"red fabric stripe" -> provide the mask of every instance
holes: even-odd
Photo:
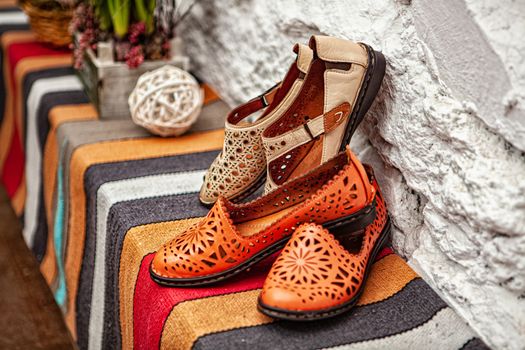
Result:
[[[389,247],[386,247],[382,249],[376,257],[376,260],[374,261],[377,261],[388,255],[393,254],[394,254],[393,250]]]
[[[197,288],[170,288],[160,286],[151,280],[149,272],[149,267],[154,255],[153,253],[146,256],[142,262],[135,288],[134,299],[134,322],[133,326],[134,338],[134,348],[139,349],[146,349],[159,348],[164,324],[172,309],[178,304],[185,301],[261,288],[266,277],[270,266],[278,255],[277,253],[255,267],[248,273],[244,273],[237,277],[222,283],[207,287]],[[377,260],[394,252],[389,248],[384,248],[378,255]]]
[[[170,288],[160,286],[151,280],[149,272],[149,267],[154,255],[150,254],[143,259],[136,284],[134,296],[134,347],[137,349],[150,349],[159,348],[160,344],[160,339],[164,323],[173,307],[180,303],[185,301],[261,288],[270,266],[271,261],[262,262],[248,273],[243,273],[237,277],[216,285],[199,288]]]
[[[21,183],[24,170],[25,160],[22,142],[20,138],[21,133],[16,122],[19,118],[18,114],[17,104],[25,101],[18,101],[16,92],[17,90],[17,83],[15,80],[15,69],[20,60],[30,57],[45,56],[54,56],[70,54],[70,51],[66,49],[54,49],[37,42],[26,42],[22,43],[13,43],[9,45],[6,51],[6,61],[4,64],[8,65],[11,82],[11,86],[12,96],[14,125],[7,157],[6,157],[1,178],[6,188],[8,195],[11,199],[18,189]]]
[[[11,71],[11,77],[13,77],[14,69],[20,60],[28,57],[61,55],[70,54],[70,49],[57,49],[46,46],[44,44],[34,41],[28,41],[30,42],[14,43],[10,44],[7,50],[7,55],[9,60]]]

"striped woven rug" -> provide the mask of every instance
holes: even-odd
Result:
[[[28,31],[25,17],[16,8],[0,9],[1,88],[0,173],[16,212],[23,218],[25,240],[41,263],[41,269],[64,313],[67,324],[82,349],[114,348],[167,349],[249,348],[254,349],[330,348],[367,349],[379,348],[476,349],[485,347],[469,326],[430,289],[401,258],[386,249],[375,264],[363,297],[353,311],[332,320],[309,323],[276,322],[255,311],[256,299],[271,261],[267,260],[235,279],[209,288],[182,289],[161,287],[150,280],[147,267],[156,249],[166,240],[181,232],[208,212],[199,203],[197,197],[204,173],[222,147],[224,117],[228,108],[208,86],[203,85],[206,97],[202,115],[190,134],[172,139],[155,138],[129,121],[100,121],[71,66],[71,53],[65,50],[55,50],[36,42],[32,33]]]

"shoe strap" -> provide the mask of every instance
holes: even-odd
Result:
[[[314,55],[325,61],[334,63],[338,62],[345,63],[357,64],[367,68],[368,63],[368,53],[363,44],[356,43],[348,40],[332,37],[317,35],[311,37],[309,44],[310,48],[314,51]]]
[[[278,83],[270,88],[262,94],[239,106],[235,108],[228,114],[227,121],[232,124],[236,124],[248,116],[266,107],[271,104],[277,93],[281,87],[282,82],[278,82]]]
[[[293,50],[297,55],[296,62],[297,68],[304,74],[306,74],[313,58],[313,52],[311,48],[309,46],[302,44],[296,43],[293,49]]]
[[[266,158],[268,163],[278,158],[291,150],[309,142],[331,131],[346,120],[350,112],[350,104],[345,102],[325,113],[307,121],[301,125],[280,135],[273,137],[266,137],[262,136],[263,145],[265,150]]]

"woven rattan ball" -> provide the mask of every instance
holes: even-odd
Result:
[[[197,119],[200,113],[203,101],[203,93],[197,81],[188,72],[173,66],[167,65],[158,69],[145,73],[139,78],[135,87],[128,100],[132,119],[137,124],[160,136],[177,136],[186,132]]]

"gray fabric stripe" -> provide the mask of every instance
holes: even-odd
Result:
[[[88,340],[88,328],[90,316],[90,306],[92,295],[93,265],[95,250],[95,240],[97,191],[102,184],[115,181],[151,175],[206,169],[217,155],[218,151],[212,151],[185,155],[113,163],[97,164],[88,168],[85,177],[85,182],[87,209],[86,235],[85,246],[79,288],[76,301],[77,309],[77,332],[78,342],[82,348],[87,348]],[[118,297],[115,297],[112,308],[118,313]],[[118,326],[119,317],[107,321]],[[108,232],[108,238],[112,239],[112,235]],[[114,278],[118,280],[118,274]],[[119,342],[121,337],[117,337]]]
[[[126,120],[104,121],[93,120],[95,121],[84,121],[65,123],[59,126],[57,130],[57,143],[60,147],[59,156],[59,161],[63,167],[62,171],[63,177],[63,200],[64,210],[63,231],[64,235],[63,240],[63,246],[65,250],[68,243],[69,211],[70,207],[69,200],[70,163],[72,154],[76,148],[80,146],[104,141],[128,138],[146,137],[149,134],[143,129]]]
[[[199,131],[214,130],[223,128],[226,116],[230,109],[228,105],[222,100],[218,100],[213,102],[212,102],[203,107],[202,111],[200,116],[196,122],[190,130],[194,132]]]
[[[269,324],[233,330],[204,336],[198,339],[194,345],[194,349],[225,349],[246,348],[269,349],[304,349],[306,344],[308,348],[317,348],[328,347],[379,338],[407,331],[427,321],[447,305],[422,279],[416,279],[411,282],[397,294],[381,302],[355,308],[350,312],[339,317],[318,322],[301,323],[295,322],[277,322]]]
[[[360,342],[352,343],[330,348],[332,350],[366,350],[383,349],[387,348],[392,350],[411,349],[439,350],[444,349],[458,349],[462,347],[464,343],[473,337],[474,333],[464,320],[459,317],[451,308],[448,307],[441,310],[429,321],[415,328],[402,333],[386,337]]]

